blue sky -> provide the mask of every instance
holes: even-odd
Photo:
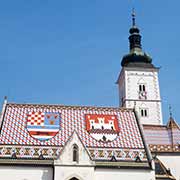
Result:
[[[135,6],[137,17],[137,23],[140,29],[143,37],[142,41],[143,49],[153,57],[153,63],[160,68],[160,83],[164,121],[166,122],[169,116],[168,104],[171,104],[174,118],[180,123],[180,85],[179,81],[180,73],[179,69],[180,63],[180,38],[179,34],[180,30],[180,4],[179,0],[153,1],[107,0],[71,0],[65,1],[53,0],[31,0],[27,1],[23,0],[13,1],[14,0],[0,1],[0,68],[1,66],[0,76],[1,83],[0,94],[1,102],[6,94],[9,102],[26,103],[43,103],[73,105],[114,106],[118,106],[118,93],[116,81],[121,68],[120,64],[122,56],[128,52],[128,33],[131,23],[131,9]]]

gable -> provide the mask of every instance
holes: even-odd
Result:
[[[60,153],[61,154],[57,159],[55,162],[55,164],[61,164],[66,165],[70,164],[70,165],[74,164],[85,165],[91,165],[94,163],[91,160],[91,158],[87,150],[83,144],[82,143],[76,132],[74,131],[72,135],[64,146]],[[77,146],[78,150],[77,155],[77,162],[73,161],[73,149],[74,145]]]

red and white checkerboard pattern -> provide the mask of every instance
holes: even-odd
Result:
[[[44,119],[45,113],[41,112],[33,112],[35,111],[31,112],[28,114],[27,115],[27,125],[38,125],[43,126],[44,124]]]
[[[60,146],[62,148],[74,131],[76,131],[85,147],[90,148],[92,147],[97,148],[117,148],[140,149],[144,149],[142,138],[135,118],[134,112],[130,110],[122,110],[118,108],[104,108],[82,107],[77,107],[45,105],[31,105],[25,104],[21,105],[15,104],[8,104],[5,112],[1,131],[0,140],[0,144],[12,145],[39,146]],[[110,142],[102,142],[98,141],[91,136],[86,130],[85,114],[94,114],[115,115],[117,116],[119,125],[120,132],[116,139]],[[57,135],[50,139],[49,140],[41,141],[30,136],[30,135],[27,129],[27,123],[31,123],[31,121],[27,122],[27,114],[34,114],[31,112],[35,113],[34,119],[41,118],[37,115],[40,114],[42,115],[46,112],[55,112],[59,113],[61,117],[60,126],[60,130]]]

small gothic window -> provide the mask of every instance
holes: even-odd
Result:
[[[102,130],[104,130],[104,126],[101,126]]]
[[[142,86],[140,84],[139,86],[139,90],[141,93],[142,89]]]
[[[147,109],[142,109],[141,108],[140,113],[142,117],[147,117],[148,116],[148,112]]]
[[[147,117],[147,110],[145,108],[144,112],[144,116]]]
[[[78,155],[79,157],[78,152],[78,147],[75,143],[73,146],[73,160],[74,162],[78,162],[78,157],[79,159]]]
[[[145,85],[142,85],[143,89],[144,92],[145,90]]]
[[[147,97],[146,86],[143,84],[139,84],[139,90],[138,95],[139,93],[139,99],[143,99],[143,100],[147,99]]]
[[[144,84],[140,84],[139,87],[139,91],[141,92],[145,92],[146,90],[146,88]]]

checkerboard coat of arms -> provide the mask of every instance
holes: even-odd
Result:
[[[87,114],[85,115],[86,125],[86,129],[90,134],[93,138],[99,141],[107,142],[112,141],[119,135],[119,129],[118,120],[116,115],[110,115],[92,114]]]
[[[60,114],[55,112],[29,112],[26,119],[27,121],[27,130],[28,130],[30,135],[34,138],[41,140],[47,140],[53,137],[59,132],[60,128]]]

